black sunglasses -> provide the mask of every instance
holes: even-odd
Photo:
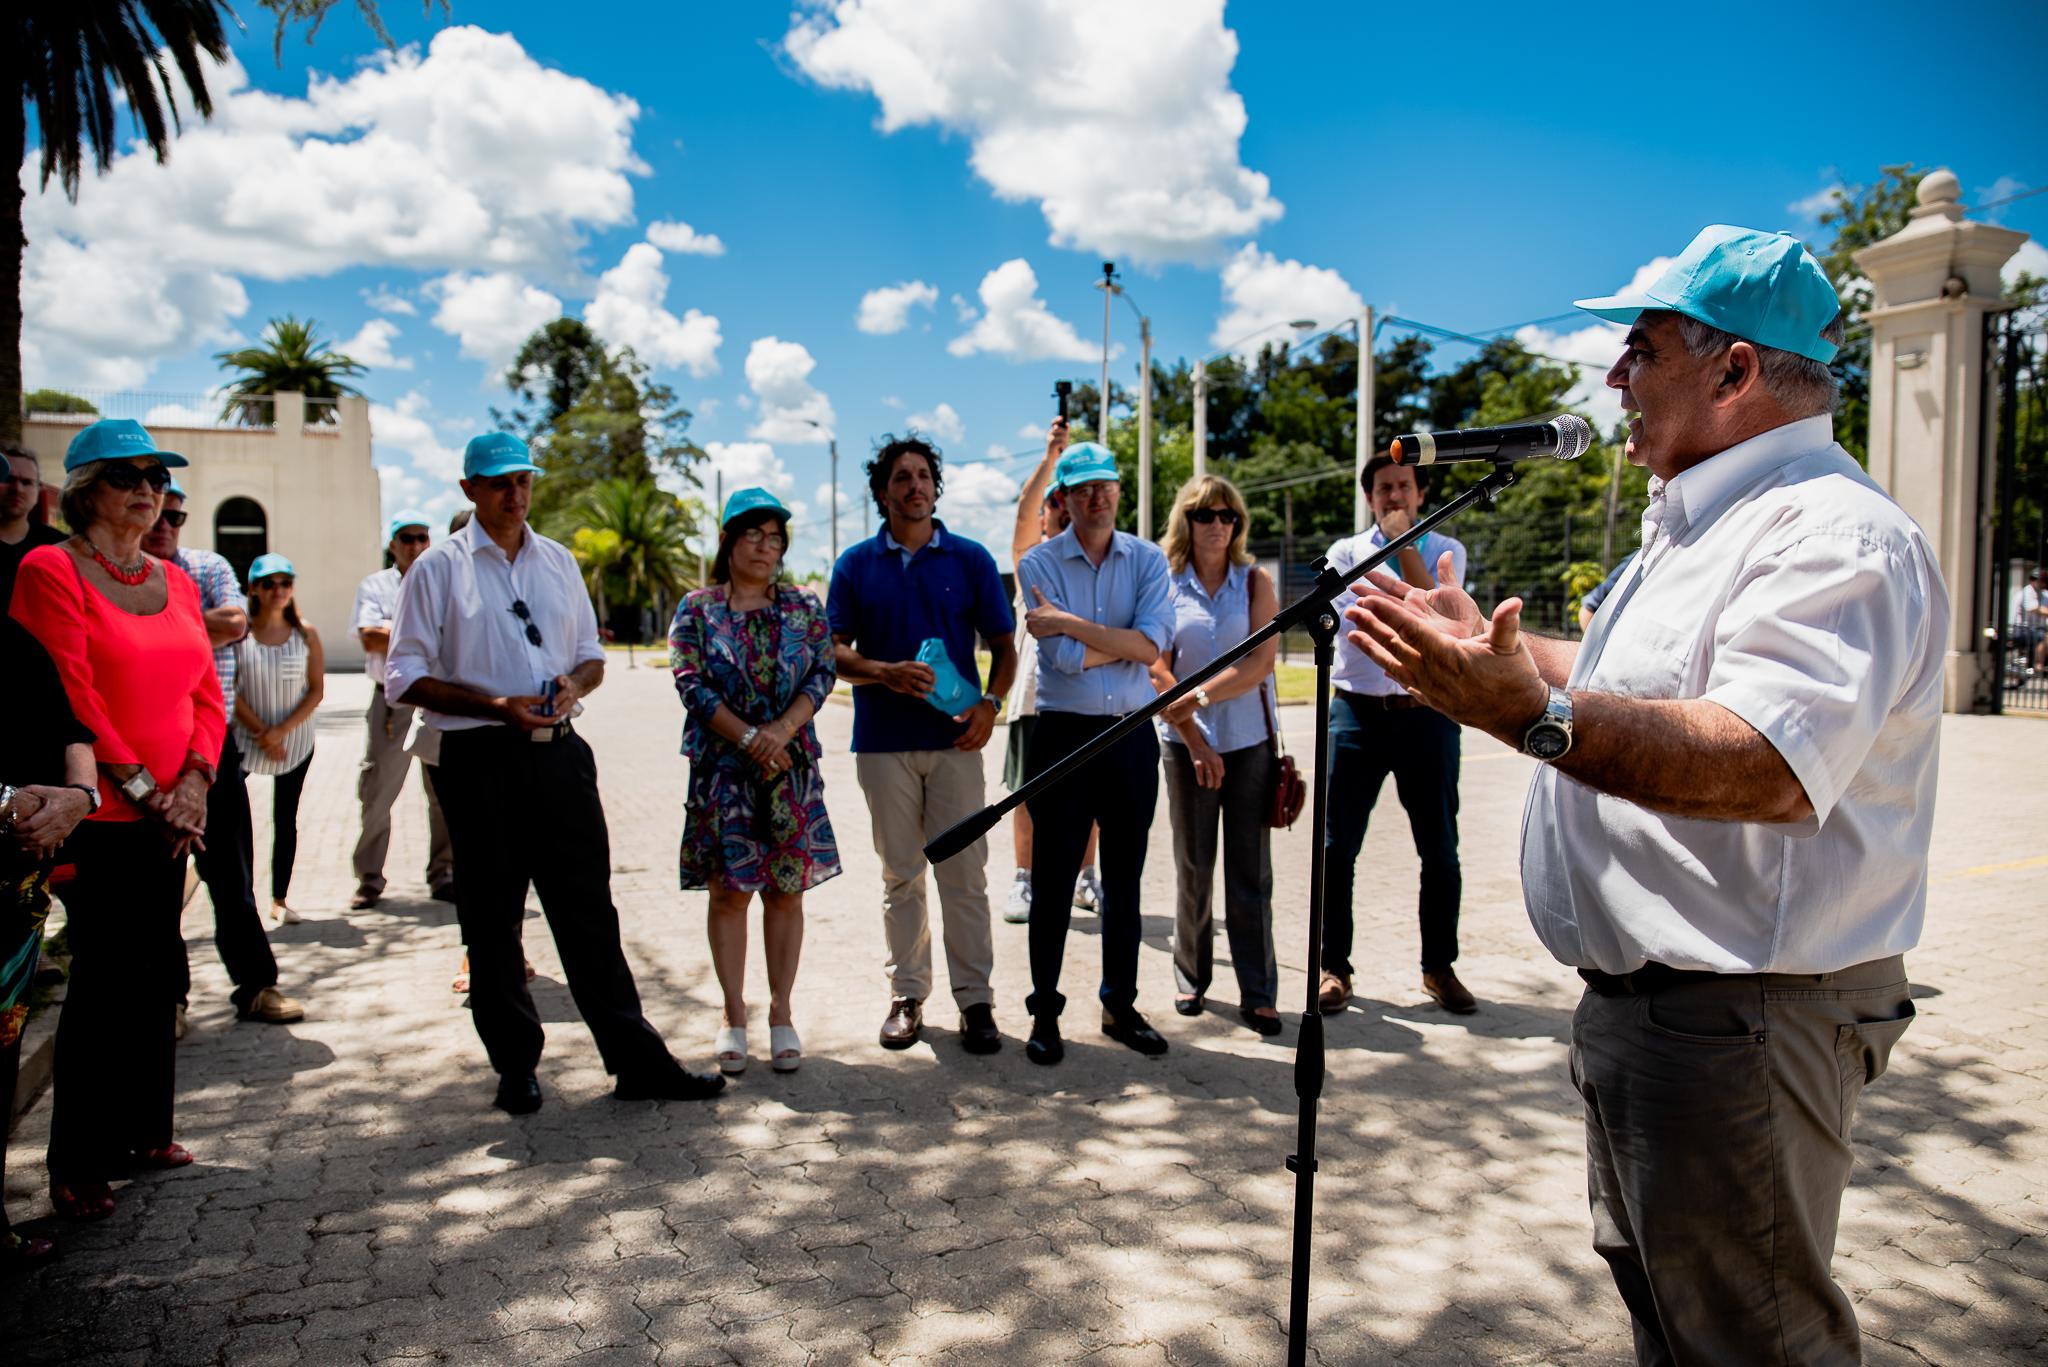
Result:
[[[286,589],[292,587],[294,581],[291,577],[279,576],[271,576],[255,582],[252,587],[259,590]]]
[[[401,532],[394,539],[401,544],[410,545],[421,545],[428,544],[431,539],[431,533],[423,532]]]
[[[1186,515],[1190,522],[1199,525],[1207,525],[1219,521],[1228,526],[1236,526],[1240,520],[1239,514],[1234,510],[1228,509],[1197,508],[1188,511]]]
[[[525,636],[528,642],[535,647],[541,647],[543,643],[542,633],[532,619],[530,610],[523,600],[514,600],[510,610],[523,622]]]
[[[159,520],[172,528],[180,528],[185,524],[188,514],[183,510],[174,510],[166,509],[160,513]]]
[[[163,491],[172,482],[168,470],[160,464],[142,467],[124,463],[116,463],[108,466],[99,476],[99,481],[119,491],[126,492],[135,490],[146,481],[154,491]]]

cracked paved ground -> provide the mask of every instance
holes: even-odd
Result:
[[[305,803],[295,900],[309,920],[274,932],[286,988],[308,1001],[307,1021],[285,1028],[233,1023],[203,891],[189,907],[196,1029],[180,1049],[178,1132],[199,1163],[126,1186],[110,1221],[58,1228],[61,1258],[0,1288],[0,1353],[9,1363],[725,1362],[1194,1364],[1278,1361],[1288,1288],[1294,1123],[1291,1064],[1305,932],[1306,822],[1275,840],[1279,942],[1290,1025],[1273,1045],[1238,1026],[1226,969],[1204,1018],[1170,1011],[1171,864],[1163,800],[1149,860],[1142,1000],[1174,1047],[1149,1061],[1095,1035],[1086,1000],[1097,957],[1092,917],[1077,915],[1068,963],[1069,1061],[1048,1071],[1023,1059],[1024,927],[997,925],[1000,1055],[965,1056],[942,986],[923,1045],[899,1055],[874,1042],[886,1005],[873,853],[847,747],[849,709],[827,709],[828,791],[849,872],[813,894],[796,1010],[808,1057],[797,1075],[772,1075],[758,1038],[748,1073],[711,1105],[614,1103],[537,914],[526,926],[548,1044],[543,1111],[517,1120],[493,1111],[481,1049],[449,982],[458,952],[452,909],[424,899],[424,817],[416,782],[402,799],[389,899],[371,912],[346,912],[363,680],[333,678]],[[1514,858],[1527,761],[1471,736],[1463,778],[1466,899],[1461,973],[1485,1004],[1475,1018],[1445,1016],[1419,993],[1413,911],[1416,864],[1391,791],[1383,795],[1361,868],[1358,1002],[1332,1022],[1316,1214],[1313,1361],[1457,1364],[1626,1360],[1627,1322],[1588,1236],[1581,1131],[1563,1049],[1577,981],[1536,947],[1521,910]],[[1873,1364],[2039,1361],[2048,1347],[2048,860],[2033,807],[2048,754],[2048,724],[1968,717],[1947,720],[1928,935],[1910,964],[1923,1013],[1864,1106],[1836,1268],[1859,1302]],[[707,1067],[718,999],[703,940],[703,899],[674,890],[683,771],[667,674],[618,660],[583,729],[598,752],[617,866],[613,885],[649,1014],[679,1054]],[[17,1218],[47,1229],[45,1100],[16,1132],[7,1199]],[[259,887],[266,883],[268,780],[257,780]],[[1007,826],[990,858],[992,887],[1008,885]],[[545,795],[519,804],[545,839]],[[752,1001],[766,1004],[757,942]]]

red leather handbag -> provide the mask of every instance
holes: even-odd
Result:
[[[1266,821],[1270,827],[1283,829],[1290,828],[1302,811],[1307,795],[1307,787],[1292,757],[1287,754],[1273,722],[1273,713],[1266,699],[1266,684],[1260,684],[1260,702],[1270,741],[1273,745],[1278,759],[1273,795]]]

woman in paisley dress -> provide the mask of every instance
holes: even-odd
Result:
[[[789,510],[762,488],[734,492],[725,506],[712,586],[686,596],[676,612],[670,631],[671,665],[686,714],[682,750],[692,765],[679,860],[681,888],[709,891],[709,945],[725,1002],[714,1048],[720,1070],[734,1075],[746,1068],[748,1011],[744,996],[748,904],[757,893],[763,907],[763,937],[770,991],[770,1058],[776,1072],[794,1071],[801,1062],[801,1044],[793,1024],[791,996],[801,950],[804,892],[842,871],[825,805],[820,750],[812,719],[836,684],[832,644],[823,605],[807,591],[777,581],[787,547]]]

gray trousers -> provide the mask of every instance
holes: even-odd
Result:
[[[1276,1004],[1277,974],[1274,949],[1269,815],[1278,760],[1270,744],[1263,742],[1223,753],[1224,776],[1221,788],[1201,788],[1186,745],[1162,744],[1176,870],[1175,977],[1179,992],[1206,995],[1213,977],[1213,887],[1221,820],[1225,926],[1242,1008],[1272,1007]]]
[[[391,810],[404,785],[414,757],[404,747],[416,708],[388,703],[384,688],[376,686],[366,716],[366,747],[359,769],[358,794],[361,810],[361,834],[354,851],[353,864],[359,890],[380,896],[386,887],[384,868],[391,836]],[[428,807],[429,851],[426,879],[429,888],[438,888],[454,879],[452,847],[428,766],[422,765]]]
[[[1860,1364],[1860,1335],[1850,1301],[1830,1275],[1840,1208],[1853,1163],[1849,1137],[1859,1095],[1886,1067],[1890,1050],[1915,1016],[1901,957],[1891,956],[1831,974],[1688,977],[1644,995],[1603,995],[1597,983],[1575,1011],[1570,1074],[1584,1101],[1594,1241],[1631,1313],[1638,1363],[1662,1364]]]

